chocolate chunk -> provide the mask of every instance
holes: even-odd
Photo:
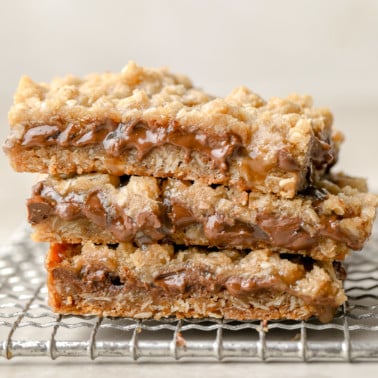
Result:
[[[245,278],[238,276],[231,276],[226,280],[224,285],[231,295],[238,296],[248,295],[250,293],[254,291],[259,290],[266,288],[271,288],[283,290],[285,289],[285,283],[281,281],[278,277],[273,277],[266,279],[261,279],[263,280],[257,279]]]
[[[198,221],[193,215],[191,211],[184,206],[178,203],[173,203],[172,202],[171,207],[170,215],[172,222],[177,229],[181,229],[186,227],[190,225],[191,224],[198,222]]]
[[[138,245],[146,244],[150,244],[160,240],[164,238],[165,234],[163,231],[163,223],[160,219],[158,214],[155,214],[151,211],[144,211],[137,215],[135,222],[135,240]]]
[[[35,224],[39,223],[48,218],[52,211],[52,209],[48,203],[44,201],[43,197],[38,196],[36,197],[32,197],[34,198],[28,200],[27,204],[28,216],[28,220],[31,224]]]
[[[154,284],[163,288],[167,291],[169,292],[173,292],[184,293],[186,288],[187,283],[185,271],[183,270],[184,271],[180,271],[165,273],[160,275],[154,279]]]
[[[225,283],[225,287],[229,292],[231,295],[238,296],[245,294],[251,291],[258,286],[257,285],[253,280],[249,279],[243,279],[240,277],[229,277],[226,281]]]
[[[28,129],[25,134],[23,138],[22,145],[31,147],[36,146],[43,146],[48,145],[57,144],[57,139],[60,133],[60,129],[56,126],[48,125],[41,125]]]
[[[258,226],[245,224],[245,223],[233,220],[226,220],[218,215],[211,215],[204,225],[204,231],[205,235],[209,240],[212,245],[223,246],[234,246],[255,245],[259,242],[268,240],[269,239],[265,232]]]
[[[90,193],[86,199],[85,203],[83,207],[83,213],[85,216],[96,224],[102,227],[107,227],[107,210],[105,209],[101,200],[99,191],[95,191]]]
[[[86,130],[86,132],[78,138],[75,141],[73,145],[77,147],[85,146],[95,144],[102,142],[108,133],[114,129],[114,124],[111,120],[107,120],[104,124],[94,124],[90,125],[90,131]]]
[[[290,249],[297,250],[305,249],[309,248],[315,244],[317,240],[317,238],[310,236],[301,226],[302,220],[298,217],[294,218],[282,217],[278,217],[271,214],[258,214],[257,221],[263,230],[270,236],[272,244],[273,245]]]
[[[57,139],[57,143],[62,146],[64,147],[69,146],[74,143],[74,141],[78,138],[80,138],[83,131],[83,128],[79,125],[81,124],[73,124],[71,123],[61,132]]]

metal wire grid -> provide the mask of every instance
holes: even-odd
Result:
[[[378,237],[373,238],[363,253],[355,253],[348,264],[348,277],[345,286],[349,299],[330,324],[322,324],[314,320],[303,322],[239,322],[220,320],[185,320],[169,319],[162,321],[139,321],[127,319],[69,316],[60,316],[52,313],[46,303],[47,293],[43,263],[46,247],[29,242],[29,230],[23,226],[14,242],[0,248],[0,356],[10,359],[16,356],[47,356],[53,359],[62,356],[95,358],[104,357],[122,357],[127,361],[146,360],[240,360],[263,361],[277,360],[282,361],[378,361],[378,253]]]

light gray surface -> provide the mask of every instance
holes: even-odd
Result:
[[[47,81],[54,76],[67,73],[82,74],[94,71],[119,70],[130,58],[141,64],[153,66],[168,65],[175,71],[188,74],[196,84],[215,94],[226,95],[234,86],[245,84],[265,97],[276,95],[283,96],[291,92],[309,93],[314,95],[316,105],[329,106],[335,115],[335,125],[346,134],[347,140],[343,146],[339,168],[351,174],[369,177],[372,189],[378,190],[377,162],[378,118],[378,2],[374,0],[322,0],[316,1],[288,0],[284,1],[172,0],[107,1],[73,0],[15,0],[0,2],[0,44],[2,51],[0,62],[0,139],[4,140],[7,130],[6,114],[19,77],[26,73],[36,80]],[[26,370],[30,377],[70,374],[89,376],[102,372],[120,372],[134,376],[204,376],[237,376],[248,373],[252,376],[268,377],[287,372],[293,377],[306,376],[330,377],[337,375],[346,377],[361,374],[371,376],[378,371],[376,364],[280,365],[218,364],[128,366],[116,364],[65,364],[61,362],[36,364],[35,360],[0,361],[1,375],[7,377],[24,376]],[[12,173],[5,158],[0,156],[1,179],[0,200],[2,215],[0,231],[0,241],[6,240],[11,232],[25,218],[24,203],[33,179],[30,175]]]

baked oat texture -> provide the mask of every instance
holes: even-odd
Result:
[[[288,198],[294,197],[297,191],[307,186],[309,180],[316,181],[336,161],[338,149],[342,139],[341,134],[332,130],[332,115],[326,108],[313,108],[310,96],[291,95],[284,99],[271,98],[268,102],[244,87],[237,88],[224,98],[214,97],[193,86],[188,78],[170,73],[167,69],[151,69],[140,67],[131,61],[121,73],[92,74],[84,78],[69,76],[53,80],[50,84],[33,82],[28,76],[22,78],[14,98],[14,103],[9,112],[11,131],[4,147],[16,171],[44,172],[52,174],[64,174],[98,172],[120,175],[129,174],[196,180],[209,184],[232,184],[244,189],[256,189],[266,192],[272,192]],[[162,138],[163,133],[169,140]]]
[[[176,250],[170,245],[154,245],[137,248],[131,244],[123,243],[116,245],[97,245],[87,243],[83,245],[51,244],[46,263],[48,274],[49,302],[55,312],[65,314],[94,314],[102,316],[115,316],[158,319],[171,316],[193,318],[211,317],[241,320],[271,319],[294,319],[303,320],[315,315],[322,321],[329,321],[337,309],[346,299],[342,286],[331,263],[321,263],[308,259],[290,260],[288,256],[265,250],[258,250],[248,254],[234,250],[210,253],[203,249],[193,248]]]
[[[158,179],[151,177],[119,177],[102,174],[88,174],[71,178],[47,177],[35,186],[33,196],[28,200],[29,220],[34,226],[34,240],[64,243],[78,243],[89,241],[100,243],[134,242],[138,245],[169,241],[181,245],[197,245],[244,249],[274,248],[307,255],[320,260],[342,260],[351,248],[359,250],[370,235],[378,202],[378,196],[365,192],[365,180],[335,174],[323,179],[321,186],[290,200],[279,198],[274,195],[243,191],[223,186],[210,187],[199,182],[184,182],[174,179]]]

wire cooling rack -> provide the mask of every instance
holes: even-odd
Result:
[[[189,320],[139,321],[127,319],[69,316],[60,316],[52,313],[46,303],[47,291],[45,284],[44,259],[47,246],[29,241],[29,231],[27,227],[22,227],[12,242],[0,248],[0,356],[9,359],[18,356],[46,356],[52,359],[63,356],[70,357],[85,357],[89,359],[122,357],[125,361],[145,360],[182,361],[195,360],[300,361],[378,361],[378,240],[377,232],[362,253],[354,253],[347,264],[348,278],[344,286],[350,300],[339,310],[332,323],[322,324],[315,320],[304,322],[242,322],[214,320]]]

